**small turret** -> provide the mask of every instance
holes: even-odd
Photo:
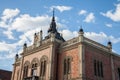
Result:
[[[40,30],[40,43],[42,41],[43,37],[43,32],[44,31]]]
[[[112,50],[112,42],[110,41],[108,41],[107,45],[110,50],[111,52]]]
[[[23,48],[23,52],[25,52],[27,47],[27,43],[24,43]]]
[[[39,33],[35,33],[34,36],[34,45],[37,45],[38,44],[40,40],[40,36]]]
[[[79,35],[83,36],[84,32],[82,28],[82,26],[79,31]]]
[[[34,36],[34,45],[36,43],[37,33],[35,33]]]
[[[17,55],[16,53],[15,58],[16,62],[19,57],[18,53]]]
[[[81,27],[78,33],[79,35],[79,42],[83,42],[84,38],[84,32],[82,28],[83,27]]]

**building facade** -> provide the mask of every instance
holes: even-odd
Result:
[[[76,37],[72,39],[65,41],[64,39],[57,30],[56,28],[56,24],[54,15],[54,11],[50,27],[48,30],[48,34],[43,40],[42,35],[42,31],[39,32],[34,34],[34,41],[33,45],[29,46],[25,43],[23,47],[23,51],[20,58],[18,54],[16,54],[14,66],[13,64],[13,72],[11,80],[120,80],[120,55],[116,54],[112,52],[112,43],[110,42],[108,42],[107,46],[105,46],[96,42],[85,37],[84,38],[84,33],[83,29],[80,29],[78,32],[79,35]]]
[[[12,72],[10,71],[0,69],[0,80],[11,80]]]

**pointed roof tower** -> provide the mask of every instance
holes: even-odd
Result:
[[[48,38],[49,38],[51,33],[55,34],[55,38],[60,40],[65,41],[64,39],[57,30],[56,28],[55,15],[55,11],[54,10],[56,9],[53,9],[53,13],[52,20],[50,24],[50,26],[48,30],[49,35],[45,37]]]
[[[55,13],[53,8],[53,15],[52,20],[50,26],[49,30],[48,28],[48,33],[56,33],[57,31],[56,27],[55,16],[54,17]]]

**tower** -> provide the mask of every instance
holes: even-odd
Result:
[[[56,27],[55,16],[55,12],[53,8],[53,13],[52,20],[50,24],[50,26],[48,30],[48,36],[46,36],[46,39],[51,38],[49,37],[54,36],[55,38],[64,42],[65,40],[64,39],[57,30],[56,28],[57,26]]]

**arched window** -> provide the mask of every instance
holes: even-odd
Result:
[[[34,58],[31,63],[31,76],[37,76],[37,69],[39,61],[38,63],[39,60],[36,58]]]
[[[36,76],[37,72],[37,63],[33,63],[35,64],[32,64],[31,72],[31,76]]]
[[[24,64],[23,74],[23,78],[27,78],[28,76],[28,71],[30,64],[29,60],[28,62],[27,60]]]
[[[65,57],[64,62],[64,79],[70,79],[71,69],[71,64],[72,58],[70,57]]]
[[[47,59],[49,59],[45,56],[43,56],[40,61],[40,78],[43,80],[44,80],[46,72],[47,66]]]

